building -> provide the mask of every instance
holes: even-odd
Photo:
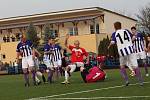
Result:
[[[97,7],[93,7],[91,8],[87,8],[70,10],[54,12],[38,14],[23,16],[13,17],[0,19],[0,58],[2,62],[7,62],[14,61],[16,56],[15,49],[19,39],[18,38],[19,33],[21,33],[26,32],[27,28],[31,22],[34,24],[39,34],[37,35],[42,38],[42,33],[44,29],[44,25],[47,23],[50,24],[50,27],[55,35],[58,36],[60,44],[63,45],[66,34],[70,34],[71,38],[69,42],[72,44],[74,40],[78,39],[81,43],[82,47],[86,48],[87,51],[89,51],[97,53],[98,51],[98,47],[100,40],[111,34],[114,30],[113,25],[114,22],[119,21],[123,24],[123,28],[130,29],[130,27],[135,25],[137,21],[134,19],[117,13],[109,10]]]

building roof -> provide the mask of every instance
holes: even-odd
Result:
[[[13,17],[5,18],[0,19],[0,22],[7,21],[15,20],[27,18],[33,18],[45,16],[52,15],[62,14],[71,13],[84,11],[97,10],[107,11],[113,13],[127,18],[132,20],[137,21],[136,19],[132,18],[122,14],[120,14],[116,12],[106,9],[98,7],[91,7],[89,8],[76,9],[61,11],[53,12],[43,13],[30,15],[20,16]]]

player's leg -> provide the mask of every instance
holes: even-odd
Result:
[[[45,84],[46,80],[44,75],[42,75],[44,74],[39,71],[36,72],[37,76],[43,77],[42,78],[42,79]]]
[[[148,71],[148,64],[146,62],[146,55],[145,51],[144,51],[140,53],[140,55],[142,62],[143,67],[144,65],[145,71],[145,75],[148,76],[149,76]]]
[[[147,63],[148,68],[150,65],[150,57],[148,55],[146,59]],[[149,75],[150,74],[146,75],[149,76]]]
[[[52,79],[54,70],[52,63],[50,60],[45,60],[44,63],[47,67],[47,71],[48,75],[47,82],[52,83]]]
[[[132,67],[134,68],[136,76],[139,81],[140,85],[143,85],[143,79],[141,74],[140,69],[138,66],[137,60],[135,59],[137,59],[135,54],[131,54],[130,56],[129,54],[129,61]]]
[[[125,81],[126,86],[130,85],[129,84],[129,81],[125,67],[127,61],[127,57],[126,56],[124,57],[122,56],[119,58],[120,62],[120,72],[122,76]]]
[[[76,65],[74,64],[70,65],[68,65],[65,70],[65,81],[61,83],[63,84],[70,83],[69,81],[69,77],[71,73],[75,71],[76,67]]]
[[[36,77],[35,77],[38,84],[38,85],[41,84],[41,81],[37,76],[42,77],[43,82],[45,83],[46,82],[45,75],[44,77],[43,73],[40,72],[39,66],[39,62],[38,58],[35,58],[34,62],[35,61],[36,72]]]
[[[52,83],[54,71],[54,67],[52,63],[50,61],[50,65],[48,67],[48,71],[49,69],[48,73],[48,77],[47,81],[50,83]]]
[[[78,68],[79,66],[80,68],[81,76],[85,83],[88,82],[86,80],[86,76],[88,73],[88,72],[84,67],[84,63],[82,62],[78,62],[76,63]]]
[[[82,78],[85,83],[87,83],[86,78],[86,77],[89,73],[84,67],[80,67],[81,75]]]
[[[62,64],[62,60],[58,60],[58,71],[61,77],[62,75],[63,77],[63,71]]]
[[[54,70],[55,68],[54,75],[57,80],[59,77],[59,68],[58,61],[55,61],[54,64]]]
[[[35,79],[38,85],[42,84],[41,83],[41,80],[38,78],[39,74],[38,73],[39,67],[39,63],[38,58],[35,58],[34,60],[36,73]]]
[[[25,86],[29,86],[30,85],[29,82],[29,77],[28,64],[25,57],[24,59],[23,57],[22,62],[22,66],[24,77],[25,82]]]
[[[130,74],[131,76],[135,76],[135,71],[133,67],[131,66],[133,65],[129,63],[131,62],[127,62],[127,64],[126,64],[131,72]]]
[[[36,70],[33,58],[32,56],[29,56],[27,59],[28,64],[29,68],[30,72],[31,70],[32,76],[33,84],[36,85],[36,78],[35,80],[36,74]]]

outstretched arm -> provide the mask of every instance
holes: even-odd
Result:
[[[68,48],[69,47],[68,43],[69,35],[68,33],[66,36],[65,42],[65,46]]]
[[[113,41],[111,41],[108,47],[108,49],[113,45],[116,43]]]

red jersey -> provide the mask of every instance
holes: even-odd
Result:
[[[88,53],[84,50],[86,49],[81,48],[77,49],[73,46],[69,45],[69,49],[70,49],[72,53],[71,57],[71,61],[72,63],[77,62],[83,62],[84,59],[83,58],[84,56],[88,56]]]
[[[89,73],[86,77],[87,84],[88,83],[94,82],[105,79],[105,72],[104,72],[97,67],[96,66],[92,68],[89,70]]]

